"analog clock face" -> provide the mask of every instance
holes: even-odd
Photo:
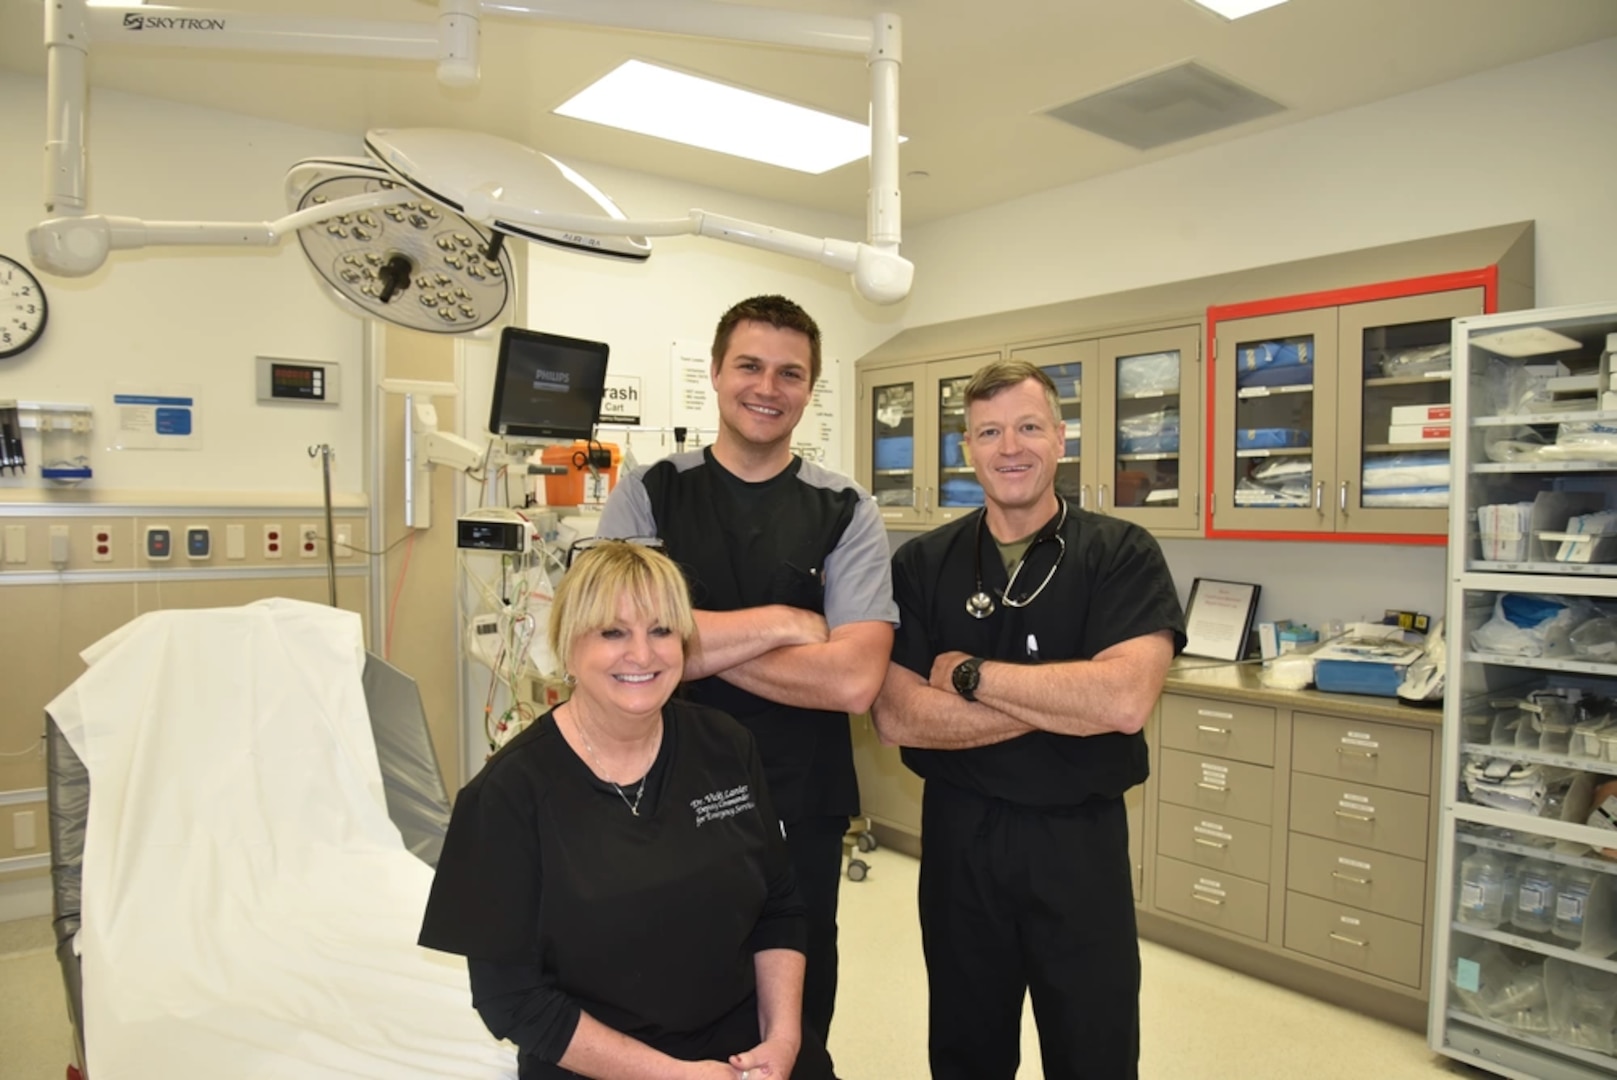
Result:
[[[13,259],[0,255],[0,359],[19,354],[38,341],[45,327],[48,313],[46,298],[41,284],[29,269]]]

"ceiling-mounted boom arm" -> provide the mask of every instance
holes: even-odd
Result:
[[[52,0],[44,5],[48,100],[44,202],[49,217],[29,232],[29,247],[37,266],[69,277],[91,273],[102,265],[109,251],[161,244],[270,245],[294,231],[362,210],[398,205],[408,197],[395,189],[338,200],[269,222],[152,222],[87,214],[85,120],[88,48],[91,42],[197,47],[435,61],[440,82],[463,87],[478,78],[480,22],[484,15],[519,17],[864,54],[871,74],[871,150],[866,242],[825,239],[695,210],[685,219],[657,222],[550,212],[544,207],[503,202],[495,193],[508,188],[506,177],[490,176],[469,191],[455,192],[463,215],[500,233],[505,222],[525,221],[542,228],[565,228],[591,238],[685,234],[702,235],[811,260],[850,273],[860,294],[875,302],[892,303],[909,294],[914,267],[899,254],[902,215],[898,179],[898,75],[903,56],[898,16],[879,14],[870,22],[695,0],[439,0],[436,23],[385,22],[147,6],[88,8],[84,0]],[[400,172],[397,180],[407,186],[420,179]]]

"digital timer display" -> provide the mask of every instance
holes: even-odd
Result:
[[[257,376],[258,401],[262,402],[291,404],[336,405],[339,400],[339,373],[337,364],[315,361],[299,361],[259,356]]]

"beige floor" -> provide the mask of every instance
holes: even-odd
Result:
[[[1420,1035],[1353,1014],[1148,943],[1143,946],[1142,1076],[1150,1080],[1280,1080],[1397,1080],[1482,1074],[1447,1064],[1427,1049]],[[925,986],[914,907],[918,863],[896,852],[880,851],[866,857],[873,869],[864,883],[844,882],[841,912],[843,978],[831,1044],[841,1075],[851,1080],[925,1077]],[[60,1080],[71,1051],[69,1029],[47,919],[0,923],[0,1080]],[[1022,1080],[1040,1077],[1036,1037],[1029,1012],[1024,1024]]]

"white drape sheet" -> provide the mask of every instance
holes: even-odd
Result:
[[[82,921],[76,944],[82,957],[87,1065],[94,1080],[138,1080],[516,1077],[514,1054],[487,1034],[471,1006],[464,961],[414,945],[433,872],[407,851],[389,818],[361,682],[364,656],[359,616],[293,600],[270,600],[240,608],[158,612],[143,616],[84,651],[89,670],[48,707],[89,772],[91,791],[83,864]]]

